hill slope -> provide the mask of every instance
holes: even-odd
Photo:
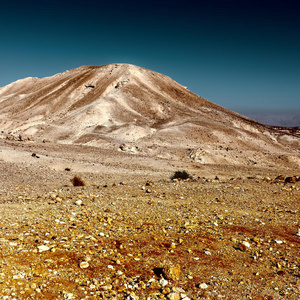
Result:
[[[249,158],[249,154],[242,151],[255,151],[250,155],[264,156],[268,153],[277,154],[287,153],[296,155],[300,145],[299,138],[288,134],[284,134],[269,127],[216,105],[193,93],[167,76],[136,66],[124,64],[114,64],[101,66],[84,66],[45,78],[26,78],[12,83],[0,89],[0,124],[5,138],[10,133],[16,136],[28,136],[34,140],[46,140],[71,144],[81,144],[125,151],[142,154],[193,160],[199,163],[255,163],[255,157]]]

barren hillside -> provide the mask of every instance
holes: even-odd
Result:
[[[93,146],[111,150],[118,150],[141,155],[190,160],[201,163],[267,164],[274,163],[280,155],[288,155],[288,162],[299,163],[298,159],[300,144],[298,137],[266,126],[212,103],[193,93],[167,76],[136,66],[124,64],[114,64],[101,66],[84,66],[45,78],[26,78],[12,83],[0,89],[0,124],[3,138],[28,139],[38,141],[44,141]]]

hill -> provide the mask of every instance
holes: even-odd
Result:
[[[84,66],[45,78],[25,78],[12,83],[0,89],[0,123],[3,139],[11,136],[22,139],[57,142],[62,144],[85,145],[149,156],[190,160],[201,163],[267,164],[276,161],[279,155],[289,155],[294,163],[300,161],[294,156],[299,154],[300,143],[298,137],[262,124],[219,106],[193,93],[167,76],[134,65],[122,64],[99,66]]]

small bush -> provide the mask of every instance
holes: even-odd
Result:
[[[177,179],[181,179],[183,180],[188,179],[192,179],[193,177],[184,170],[185,171],[176,171],[171,178],[171,180]]]
[[[79,177],[76,176],[71,179],[71,184],[72,182],[73,186],[85,186],[85,182]]]

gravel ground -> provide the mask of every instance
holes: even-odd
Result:
[[[1,220],[0,241],[1,245],[0,282],[2,299],[247,299],[300,299],[300,238],[297,234],[300,227],[300,182],[285,184],[284,179],[295,174],[284,173],[283,178],[275,180],[277,170],[263,174],[265,170],[247,169],[247,176],[237,176],[246,170],[214,166],[198,172],[210,173],[210,177],[198,176],[191,180],[171,180],[163,173],[157,174],[129,176],[117,172],[108,174],[88,172],[77,173],[85,182],[85,186],[73,186],[70,180],[77,172],[55,169],[28,163],[1,162],[0,216]]]

